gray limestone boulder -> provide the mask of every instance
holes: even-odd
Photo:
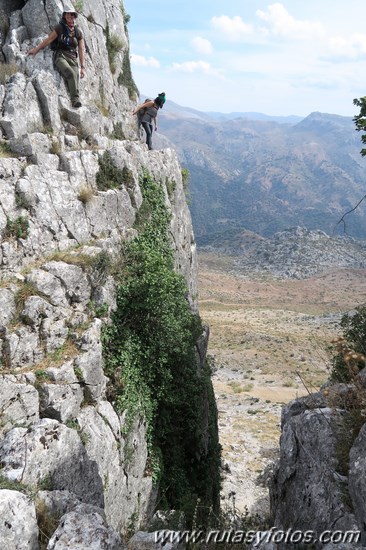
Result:
[[[39,550],[38,539],[38,529],[35,506],[34,502],[24,494],[13,490],[0,489],[0,536],[1,548],[4,550]]]
[[[66,296],[66,289],[59,278],[44,270],[40,269],[34,269],[27,277],[27,282],[33,285],[41,295],[45,297],[52,305],[56,306],[67,307],[68,303]]]
[[[37,98],[37,94],[31,82],[27,81],[25,76],[20,73],[16,73],[6,85],[7,91],[4,102],[4,110],[2,118],[0,120],[0,124],[5,134],[6,138],[11,139],[21,138],[25,134],[43,130],[44,123]]]
[[[104,497],[104,506],[108,521],[114,528],[118,529],[122,528],[123,518],[129,515],[127,509],[129,504],[125,501],[117,504],[120,500],[122,494],[127,494],[126,485],[128,485],[128,480],[121,467],[122,463],[120,449],[123,444],[122,438],[117,439],[105,417],[101,416],[97,411],[95,407],[84,407],[77,418],[78,423],[82,434],[85,439],[85,445],[89,458],[96,464],[99,476],[103,481]]]
[[[326,408],[328,405],[326,400],[324,396],[321,392],[316,392],[311,394],[291,401],[282,408],[281,419],[281,426],[283,427],[289,420],[295,416],[303,413],[308,410]]]
[[[96,409],[98,413],[111,430],[116,440],[119,441],[122,439],[121,428],[121,422],[119,417],[113,407],[109,401],[102,401],[97,405]]]
[[[101,321],[95,318],[94,321],[89,329],[84,332],[78,343],[82,353],[75,358],[74,363],[74,367],[78,369],[84,384],[86,402],[98,404],[105,394],[107,378],[104,374],[103,367],[104,363],[103,359],[101,339]]]
[[[74,150],[76,151],[71,151],[60,154],[60,169],[64,171],[69,175],[70,183],[76,192],[80,191],[83,185],[87,185],[96,190],[96,176],[99,170],[99,155],[97,151],[91,150]],[[75,136],[65,136],[65,139],[69,139]]]
[[[0,288],[0,325],[5,325],[9,323],[12,319],[14,317],[16,308],[15,305],[14,292],[7,288]]]
[[[78,423],[85,440],[85,447],[89,458],[97,465],[99,477],[103,480],[104,496],[104,507],[108,523],[119,531],[126,531],[134,517],[143,520],[155,496],[151,477],[145,474],[147,459],[147,447],[145,437],[145,425],[141,422],[137,422],[132,428],[129,437],[125,439],[121,437],[121,424],[116,414],[107,402],[102,402],[96,407],[83,407],[77,419]]]
[[[40,2],[36,0],[28,0],[22,10],[22,16],[24,23],[29,31],[31,37],[37,37],[41,34],[48,34],[51,30],[58,22],[62,14],[63,6],[61,0],[45,0],[45,2]]]
[[[40,345],[40,341],[38,335],[30,327],[24,326],[20,326],[10,333],[7,329],[1,331],[0,337],[3,341],[3,360],[8,367],[14,369],[24,368],[26,366],[31,366],[43,357],[43,351]]]
[[[288,418],[283,426],[280,443],[281,449],[278,467],[270,486],[271,508],[275,525],[284,530],[288,528],[306,530],[312,530],[317,534],[328,529],[345,531],[359,528],[355,516],[351,513],[344,497],[347,486],[347,478],[339,472],[340,468],[337,451],[338,440],[342,425],[342,413],[328,408],[305,410],[305,411]]]
[[[39,486],[46,482],[55,489],[62,490],[67,490],[73,493],[84,502],[103,507],[104,500],[103,491],[103,483],[98,473],[96,464],[89,459],[84,446],[76,430],[68,428],[55,420],[43,419],[28,429],[22,428],[14,428],[8,432],[0,443],[0,460],[3,466],[2,474],[10,480],[20,481],[26,485]]]
[[[55,322],[66,318],[66,310],[54,306],[46,299],[37,295],[33,295],[25,300],[23,309],[20,312],[23,323],[31,327],[36,331],[40,330],[44,322],[44,319],[51,319]]]
[[[47,71],[41,69],[35,76],[33,80],[33,84],[40,102],[45,123],[48,127],[48,130],[56,134],[61,133],[62,125],[58,104],[58,86],[54,76]]]
[[[27,427],[34,423],[38,422],[39,418],[39,399],[37,390],[30,384],[20,383],[16,377],[11,375],[2,375],[0,378],[0,385],[1,389],[0,396],[0,412],[1,416],[0,435],[4,434],[16,425],[19,425]]]
[[[67,300],[71,303],[84,303],[84,306],[90,299],[90,286],[86,275],[81,267],[60,261],[51,261],[43,264],[42,268],[59,279],[64,287]]]
[[[46,510],[49,516],[60,519],[65,514],[73,510],[82,503],[81,499],[69,491],[65,490],[55,490],[49,491],[45,490],[37,491],[36,499],[37,505]]]
[[[70,360],[68,363],[59,368],[50,368],[45,370],[45,376],[48,382],[39,383],[38,387],[40,406],[40,416],[43,418],[52,418],[64,423],[77,417],[80,411],[80,408],[84,398],[83,388],[76,376],[72,364]]]
[[[366,487],[364,482],[366,478],[366,426],[364,423],[350,451],[349,460],[349,492],[355,510],[355,514],[360,526],[362,526],[362,542],[366,547],[366,527],[365,523],[366,511]]]
[[[112,528],[107,525],[103,516],[103,512],[97,508],[86,507],[85,505],[79,505],[73,511],[66,514],[61,518],[60,523],[50,540],[47,547],[48,550],[64,550],[68,549],[79,550],[85,550],[89,549],[98,550],[124,550],[125,546],[119,534]]]

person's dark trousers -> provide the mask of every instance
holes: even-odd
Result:
[[[151,150],[152,148],[152,140],[153,126],[152,124],[145,121],[144,122],[143,120],[142,125],[146,133],[146,142],[148,146],[148,149]]]
[[[73,103],[79,100],[79,68],[77,60],[74,60],[62,54],[58,53],[55,62],[55,67],[61,74],[64,78],[71,98],[71,102]]]

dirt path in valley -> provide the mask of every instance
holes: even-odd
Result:
[[[297,397],[318,389],[328,377],[332,352],[331,339],[340,334],[339,323],[341,315],[366,301],[366,279],[364,270],[338,270],[305,280],[279,280],[268,278],[249,279],[233,272],[232,258],[202,252],[199,256],[199,306],[202,319],[210,328],[209,355],[214,357],[216,366],[213,381],[219,413],[219,428],[225,474],[222,491],[223,506],[266,516],[269,508],[268,489],[262,483],[265,471],[278,456],[279,446],[281,409],[284,404]]]

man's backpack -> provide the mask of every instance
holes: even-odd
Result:
[[[55,52],[59,49],[61,44],[64,47],[71,49],[70,44],[70,34],[68,26],[65,24],[63,20],[61,20],[60,23],[62,25],[63,29],[64,32],[57,36],[54,41],[50,44],[50,49]],[[74,28],[75,32],[75,37],[78,41],[79,40],[80,34],[80,32],[77,25],[76,24]]]
[[[140,126],[142,122],[142,120],[147,110],[147,108],[142,108],[137,112],[137,116],[138,126]],[[149,99],[147,99],[143,102],[146,103],[152,100]]]

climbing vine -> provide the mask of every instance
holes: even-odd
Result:
[[[111,325],[105,328],[103,335],[106,371],[111,380],[110,397],[119,411],[125,411],[127,430],[137,416],[143,416],[147,424],[147,435],[150,463],[154,480],[159,482],[161,501],[168,508],[192,508],[198,498],[217,504],[219,485],[219,451],[215,402],[213,398],[209,366],[199,370],[196,362],[195,345],[203,330],[199,316],[193,313],[187,300],[188,290],[184,278],[174,271],[174,257],[169,237],[170,217],[162,187],[145,173],[140,182],[143,199],[136,221],[139,235],[124,247],[119,274],[117,294],[117,308],[113,316]],[[207,435],[207,423],[211,427]]]

